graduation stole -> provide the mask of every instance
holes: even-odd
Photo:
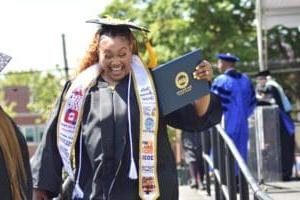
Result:
[[[282,101],[283,107],[285,112],[290,112],[292,110],[292,106],[289,100],[285,94],[283,89],[272,77],[268,76],[267,79],[266,86],[270,86],[269,85],[274,87],[278,90],[280,97]]]
[[[139,159],[139,195],[141,199],[146,200],[156,200],[159,196],[159,188],[157,170],[157,140],[159,115],[157,99],[154,83],[151,76],[149,71],[144,65],[138,56],[133,55],[132,64],[133,78],[135,91],[139,107],[140,115],[140,124]]]
[[[59,153],[61,157],[64,168],[70,178],[75,182],[75,186],[73,192],[73,198],[83,198],[84,195],[79,185],[79,177],[81,162],[81,158],[79,161],[79,166],[77,179],[75,181],[75,174],[72,168],[72,152],[73,152],[79,131],[83,111],[83,107],[85,99],[85,94],[87,90],[90,86],[93,80],[95,80],[99,74],[100,67],[96,64],[86,69],[78,75],[71,85],[63,99],[63,100],[58,120],[57,131],[57,145]],[[82,145],[82,140],[80,140],[80,149]],[[81,148],[80,150],[80,158],[81,156]]]

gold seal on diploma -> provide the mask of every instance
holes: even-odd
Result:
[[[185,72],[181,72],[177,73],[177,74],[175,78],[175,83],[177,88],[179,89],[183,89],[187,87],[189,83],[189,78],[187,73]]]

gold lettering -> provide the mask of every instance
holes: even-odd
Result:
[[[180,96],[181,96],[191,91],[192,91],[192,85],[189,85],[189,86],[183,89],[176,92],[177,95]]]

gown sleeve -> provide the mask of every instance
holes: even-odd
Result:
[[[207,111],[203,116],[199,117],[193,104],[189,104],[185,106],[180,109],[173,112],[168,115],[167,115],[165,119],[167,124],[175,128],[184,129],[182,130],[193,131],[191,132],[197,131],[197,132],[205,130],[215,125],[221,121],[222,114],[222,110],[221,103],[218,97],[215,95],[211,93],[211,100]]]
[[[60,97],[57,99],[56,104],[53,110],[50,118],[46,127],[44,131],[42,140],[37,149],[34,155],[31,160],[31,168],[33,180],[33,188],[37,188],[39,189],[46,190],[49,196],[50,197],[54,197],[59,194],[62,182],[62,163],[57,147],[57,132],[56,130],[58,118],[59,113],[64,94],[70,86],[70,82],[67,82],[64,87],[63,91]]]

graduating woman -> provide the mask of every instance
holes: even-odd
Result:
[[[34,185],[34,199],[47,199],[58,195],[62,184],[62,166],[67,173],[69,178],[74,181],[73,199],[102,199],[117,200],[150,199],[173,200],[178,199],[178,187],[175,160],[168,139],[166,125],[189,130],[203,130],[219,122],[221,117],[221,108],[219,100],[213,95],[209,94],[182,108],[164,117],[159,111],[156,93],[150,71],[145,67],[138,54],[136,39],[131,30],[146,30],[130,22],[107,18],[91,21],[102,25],[97,32],[79,68],[79,75],[73,80],[66,84],[50,119],[41,143],[33,159],[32,166]],[[212,67],[206,60],[197,66],[194,74],[196,79],[212,79]]]

